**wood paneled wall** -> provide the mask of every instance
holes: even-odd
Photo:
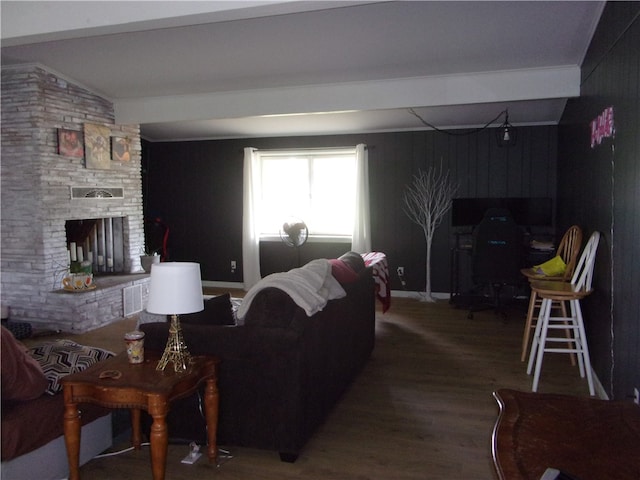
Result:
[[[465,136],[426,131],[353,135],[146,143],[143,161],[145,208],[148,216],[160,216],[170,226],[169,253],[171,259],[200,261],[204,280],[242,282],[241,239],[243,147],[250,146],[264,149],[345,146],[363,143],[368,144],[369,158],[373,250],[387,253],[391,272],[404,265],[408,291],[419,291],[425,288],[425,243],[421,228],[411,222],[403,212],[403,192],[419,169],[442,165],[460,185],[458,197],[555,197],[556,183],[557,126],[519,128],[517,146],[506,149],[497,146],[493,129]],[[448,292],[450,277],[449,255],[453,233],[448,214],[435,235],[433,246],[433,291]],[[261,250],[263,274],[291,268],[298,260],[276,245],[264,245]],[[331,244],[324,248],[308,242],[300,251],[301,260],[336,256],[348,250],[348,246]],[[399,280],[392,273],[392,289],[402,289]],[[237,260],[239,268],[232,274],[230,260]]]
[[[596,229],[603,234],[597,256],[594,280],[595,293],[585,301],[585,320],[594,369],[610,396],[617,399],[629,398],[635,387],[640,387],[640,296],[637,292],[640,278],[640,2],[608,2],[582,68],[581,97],[568,103],[559,132],[558,194],[558,218],[560,222],[574,221],[583,227],[586,236]],[[608,107],[614,107],[615,136],[591,148],[590,123]]]

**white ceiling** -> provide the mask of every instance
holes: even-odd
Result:
[[[193,2],[1,1],[2,68],[12,64],[37,63],[113,101],[117,123],[140,123],[143,136],[150,140],[225,138],[411,130],[426,127],[406,109],[412,107],[428,122],[442,128],[482,127],[507,107],[512,124],[555,124],[560,120],[567,98],[579,95],[579,69],[604,6],[602,1],[503,1],[499,2],[425,1],[398,2],[310,1],[293,2],[261,1]]]

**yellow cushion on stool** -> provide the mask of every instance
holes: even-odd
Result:
[[[566,264],[560,256],[555,256],[555,257],[542,264],[533,267],[536,273],[543,274],[547,276],[559,276],[564,274],[566,268]]]

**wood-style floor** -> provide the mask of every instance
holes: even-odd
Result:
[[[467,319],[466,311],[453,308],[445,301],[431,304],[408,298],[394,298],[390,310],[384,314],[377,309],[376,346],[371,359],[326,421],[309,442],[295,464],[281,463],[277,453],[244,448],[228,447],[233,458],[224,458],[219,466],[210,465],[203,456],[194,466],[179,463],[189,451],[186,445],[170,445],[166,478],[195,480],[212,478],[252,480],[259,479],[361,480],[374,479],[496,479],[491,457],[491,436],[498,409],[491,392],[499,388],[529,390],[532,382],[519,358],[525,311],[512,311],[506,320],[490,311],[476,313],[472,320]],[[141,451],[132,451],[116,456],[92,460],[81,468],[81,477],[94,480],[150,478],[149,449],[144,446]],[[586,381],[580,378],[576,367],[571,367],[567,356],[546,356],[538,391],[589,396]],[[108,347],[119,343],[123,333],[132,326],[132,320],[78,337]]]

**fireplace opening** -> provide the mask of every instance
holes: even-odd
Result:
[[[65,225],[69,265],[73,268],[86,270],[90,268],[94,275],[109,275],[125,273],[125,250],[125,223],[126,217],[108,217],[94,219],[66,220]]]

